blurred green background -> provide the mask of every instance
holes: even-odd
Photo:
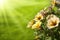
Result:
[[[50,0],[7,0],[3,0],[1,4],[1,0],[0,3],[0,40],[34,40],[34,31],[31,29],[27,28],[27,25],[30,20],[33,19],[36,14],[45,7],[48,7],[50,2]],[[2,4],[3,2],[4,1],[4,4]]]

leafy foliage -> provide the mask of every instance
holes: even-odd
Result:
[[[60,40],[60,7],[56,7],[56,4],[53,8],[53,6],[49,6],[49,7],[44,9],[37,13],[37,14],[32,21],[30,21],[27,27],[29,28],[33,28],[31,29],[35,30],[35,40]]]

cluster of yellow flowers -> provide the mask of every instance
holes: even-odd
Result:
[[[39,21],[35,21],[35,19],[33,20],[31,20],[28,25],[27,27],[30,28],[35,29],[36,28],[40,28],[41,24],[41,22]]]
[[[40,29],[42,22],[39,20],[43,20],[43,15],[39,13],[38,13],[33,20],[30,21],[27,27],[29,28],[36,29]]]
[[[53,39],[51,35],[51,34],[56,37],[56,35],[55,35],[57,31],[58,30],[60,29],[59,26],[60,26],[60,16],[59,15],[60,15],[60,12],[58,13],[58,10],[60,10],[59,8],[56,12],[56,14],[55,11],[53,9],[55,7],[56,4],[55,4],[56,2],[59,3],[59,0],[52,0],[52,5],[47,8],[45,8],[38,13],[37,13],[37,15],[34,17],[34,19],[29,22],[27,26],[28,28],[31,28],[31,29],[39,29],[35,31],[36,33],[35,33],[36,34],[36,37],[35,38],[36,40],[40,40],[41,39],[41,37],[43,38],[42,36],[44,36],[46,38],[46,36],[49,36],[49,37],[47,37],[48,39],[50,37]],[[58,37],[60,35],[60,32],[58,32]],[[56,31],[53,30],[51,29],[56,29]],[[55,38],[59,40],[60,39],[60,36],[59,39],[57,38]],[[42,39],[42,40],[44,40],[44,39]],[[43,29],[41,30],[41,29]],[[48,32],[50,32],[48,33]],[[45,36],[45,35],[47,35]],[[54,34],[55,33],[55,34]]]
[[[47,14],[46,11],[44,13],[44,10],[41,11],[36,15],[34,19],[30,21],[27,27],[29,28],[36,29],[41,29],[41,27],[42,21],[40,20],[44,20],[45,14]],[[46,20],[47,21],[46,26],[49,30],[50,29],[54,28],[58,26],[60,22],[60,20],[56,15],[52,14],[48,15],[47,15]]]

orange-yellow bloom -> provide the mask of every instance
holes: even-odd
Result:
[[[60,21],[59,18],[54,15],[53,14],[53,18],[52,16],[51,18],[47,20],[47,26],[49,29],[54,28],[58,26]]]
[[[52,5],[54,8],[56,1],[56,0],[52,0]]]
[[[38,39],[39,37],[40,36],[35,36],[35,39]]]
[[[43,15],[42,14],[38,14],[36,15],[34,20],[39,21],[43,19]]]
[[[41,23],[42,22],[38,21],[32,26],[32,29],[40,29],[41,25]]]
[[[33,20],[32,20],[28,23],[27,27],[29,28],[33,26],[32,25],[36,22]]]

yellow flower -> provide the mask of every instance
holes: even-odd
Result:
[[[32,25],[36,22],[33,20],[32,20],[28,23],[27,27],[29,28],[33,26]]]
[[[40,36],[35,36],[35,39],[38,39],[39,37]]]
[[[43,19],[43,15],[42,14],[38,14],[36,15],[34,20],[39,21]]]
[[[52,3],[51,3],[54,8],[56,1],[57,0],[52,0]]]
[[[35,37],[36,39],[40,37],[38,36]]]
[[[38,21],[32,26],[32,29],[40,29],[41,25],[41,23],[42,22]]]
[[[47,26],[49,29],[54,28],[58,26],[60,21],[59,18],[54,15],[52,15],[54,16],[50,18],[47,22]]]

